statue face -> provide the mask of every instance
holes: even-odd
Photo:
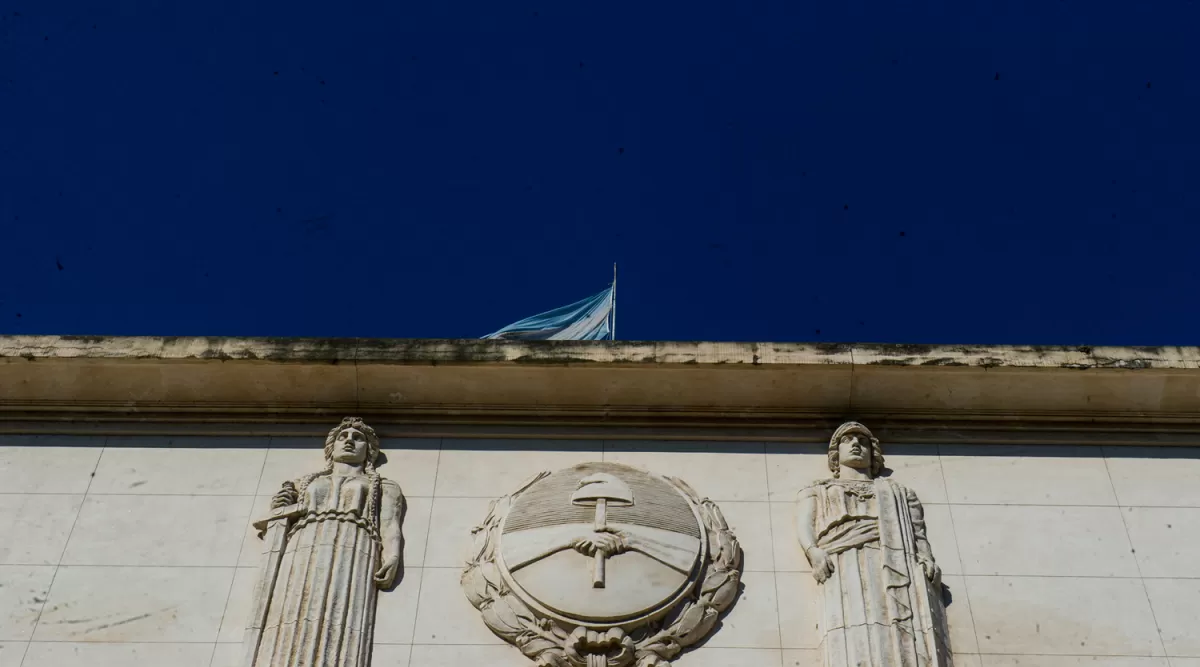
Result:
[[[338,434],[333,445],[332,457],[335,462],[354,464],[363,464],[366,460],[369,446],[365,434],[353,427],[342,429]]]
[[[870,471],[873,453],[870,438],[864,434],[852,432],[844,435],[838,440],[838,459],[841,466]]]

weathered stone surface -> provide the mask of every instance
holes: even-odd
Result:
[[[413,667],[461,667],[469,665],[485,665],[489,667],[528,667],[530,663],[526,658],[506,645],[432,645],[413,645],[409,665]]]
[[[116,642],[214,642],[218,632],[222,613],[234,574],[234,567],[133,567],[60,566],[54,576],[53,589],[44,598],[45,604],[33,636],[33,641]]]
[[[12,642],[0,641],[0,667],[20,667],[27,647],[27,642]]]
[[[743,573],[751,571],[773,572],[776,568],[774,560],[774,546],[772,540],[772,520],[768,503],[760,502],[723,501],[720,506],[726,521],[734,533],[743,549]],[[790,525],[783,528],[790,530]]]
[[[54,567],[24,565],[2,565],[0,569],[0,641],[25,641],[30,639],[37,624],[56,572]]]
[[[479,517],[486,516],[491,499],[485,498],[455,497],[439,497],[432,500],[432,506],[429,523],[428,540],[423,564],[429,567],[439,567],[460,568],[471,556],[470,552],[473,541],[471,530],[478,525]]]
[[[742,549],[715,503],[701,498],[684,482],[616,462],[583,463],[560,471],[539,473],[493,504],[483,524],[474,530],[474,547],[461,581],[467,599],[480,610],[486,627],[543,666],[580,667],[605,664],[611,667],[651,667],[668,664],[681,650],[705,637],[738,595]]]
[[[896,428],[910,428],[913,418],[938,429],[941,421],[972,422],[1018,417],[1027,422],[1092,424],[1093,416],[1156,428],[1200,423],[1200,350],[1192,347],[1127,348],[749,343],[313,339],[145,338],[48,336],[0,336],[0,360],[7,382],[0,384],[0,413],[119,415],[221,413],[230,421],[253,421],[264,411],[312,419],[340,409],[417,418],[434,416],[468,422],[552,417],[600,423],[643,423],[647,415],[691,422],[790,424],[831,420],[849,411],[882,419],[903,416]]]
[[[605,461],[623,463],[651,470],[669,470],[696,487],[705,489],[706,496],[717,502],[732,501],[764,501],[768,499],[764,448],[761,442],[726,443],[633,441],[609,442],[605,449]]]
[[[964,560],[962,572],[969,575],[1099,576],[1122,577],[1138,577],[1138,570],[1119,508],[1111,507],[956,505],[952,509],[960,550]]]
[[[104,437],[24,436],[0,435],[0,489],[7,493],[42,493],[81,494],[87,491],[105,442]]]
[[[971,604],[981,653],[1057,655],[1164,655],[1142,580],[1118,578],[967,576],[967,596]]]
[[[150,503],[145,496],[127,495],[89,495],[80,512],[61,562],[68,565],[235,566],[242,543],[242,528],[249,517],[253,498],[248,496],[157,496]],[[205,517],[204,521],[187,520],[191,517]]]
[[[1167,655],[1174,656],[1200,656],[1200,635],[1197,631],[1196,619],[1200,617],[1200,579],[1144,579],[1145,586]]]
[[[82,495],[38,494],[0,494],[0,565],[54,565],[58,563],[66,545],[84,498]]]
[[[777,602],[779,619],[778,628],[781,634],[781,646],[786,649],[811,649],[817,651],[818,661],[813,667],[821,663],[820,650],[823,635],[822,620],[824,597],[823,591],[810,572],[777,572],[775,578],[776,590],[772,591]],[[761,590],[747,591],[747,597],[765,595]],[[751,618],[749,623],[753,623],[755,619]]]
[[[1200,576],[1200,508],[1185,508],[1131,507],[1122,509],[1129,533],[1129,537],[1142,575],[1149,578],[1184,578]]]
[[[217,644],[214,649],[210,665],[213,667],[242,667],[243,653],[241,643],[234,643],[232,644]]]
[[[782,667],[783,651],[767,649],[727,648],[710,647],[706,645],[705,650],[685,653],[674,663],[676,667]]]
[[[1195,483],[1200,477],[1200,447],[1104,447],[1104,461],[1110,473],[1117,500],[1123,506],[1200,507],[1200,484]]]
[[[34,642],[30,646],[21,667],[130,667],[144,665],[169,665],[173,667],[209,667],[212,650],[211,646],[204,644],[154,643],[122,643]]]
[[[480,613],[463,594],[461,582],[462,566],[453,568],[422,568],[421,575],[419,610],[413,640],[414,644],[449,644],[466,645],[489,644],[499,645],[509,652],[517,653],[505,645],[505,641],[490,631],[480,619]]]
[[[371,663],[372,667],[410,667],[409,657],[412,649],[412,645],[398,645],[376,644]]]
[[[1184,667],[1175,660],[1162,657],[1128,656],[1075,656],[1031,655],[984,655],[983,660],[983,667]]]
[[[949,628],[950,644],[954,652],[954,658],[956,665],[963,654],[974,654],[980,651],[975,620],[967,591],[966,576],[943,574],[944,599],[948,602],[946,609]]]
[[[260,438],[146,437],[137,438],[109,437],[89,490],[90,494],[205,495],[246,495],[254,493],[266,453],[263,447],[265,440]]]
[[[1115,505],[1117,500],[1099,447],[974,445],[941,446],[942,467],[946,480],[948,497],[950,503],[984,504],[1107,505]]]
[[[468,442],[449,443],[443,450],[438,463],[437,487],[434,494],[438,496],[495,498],[506,493],[528,478],[531,472],[539,469],[564,467],[599,458],[603,449],[604,441],[555,441],[501,440],[482,439]],[[478,475],[479,470],[489,471],[487,475]]]
[[[406,569],[405,575],[387,595],[380,596],[376,614],[375,645],[400,645],[412,643],[414,634],[419,601],[419,594],[423,579],[423,569],[419,568]]]

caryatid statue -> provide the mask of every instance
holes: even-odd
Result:
[[[401,567],[404,499],[399,486],[376,473],[375,462],[381,450],[376,432],[358,418],[348,417],[330,431],[324,443],[325,468],[285,483],[273,499],[271,516],[255,524],[265,541],[259,580],[244,641],[243,667],[366,667],[370,666],[377,590],[391,588]]]
[[[820,623],[824,667],[950,667],[951,661],[942,595],[941,572],[934,560],[926,533],[922,505],[913,491],[888,478],[879,477],[885,466],[881,444],[864,425],[851,421],[840,426],[829,441],[828,460],[833,477],[818,481],[798,492],[798,536],[814,575],[824,592],[824,612]]]

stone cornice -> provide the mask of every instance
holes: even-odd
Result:
[[[536,342],[468,340],[294,339],[169,337],[0,336],[0,420],[104,420],[210,422],[325,422],[331,414],[354,413],[391,423],[524,425],[556,423],[569,426],[795,428],[851,417],[919,427],[938,424],[1104,429],[1157,428],[1200,430],[1200,348],[1069,347],[667,342]]]

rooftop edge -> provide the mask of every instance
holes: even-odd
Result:
[[[399,364],[532,364],[548,366],[582,364],[641,365],[676,364],[775,366],[813,365],[973,367],[977,368],[1154,369],[1200,369],[1200,346],[1060,346],[833,343],[580,341],[512,341],[465,339],[422,339],[118,336],[14,335],[0,337],[0,359],[81,359],[191,361],[261,361],[279,363],[345,362]]]

